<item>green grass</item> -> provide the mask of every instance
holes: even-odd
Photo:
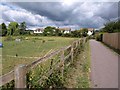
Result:
[[[80,66],[81,64],[80,70],[81,68],[80,74],[81,75],[77,77],[77,87],[80,88],[90,88],[90,74],[89,76],[90,72],[90,52],[89,41],[88,41],[85,46],[84,51],[80,56],[81,56],[81,62]]]
[[[66,73],[67,73],[65,76],[66,79],[64,80],[66,80],[65,87],[70,88],[90,88],[90,81],[89,77],[90,65],[90,50],[89,43],[88,41],[85,45],[85,47],[80,49],[81,50],[83,50],[81,52],[74,61],[73,65],[68,68]]]
[[[32,62],[37,59],[31,57],[39,57],[37,58],[44,56],[47,52],[51,50],[52,51],[60,48],[71,44],[73,41],[77,39],[78,38],[73,38],[57,37],[45,37],[33,36],[29,36],[27,37],[22,37],[22,40],[20,42],[16,42],[15,39],[16,38],[18,37],[13,37],[12,36],[13,40],[9,40],[7,41],[5,40],[9,37],[3,37],[2,40],[3,45],[4,45],[2,49],[2,66],[3,66],[2,70],[2,74],[4,74],[8,72],[13,69],[16,65],[21,64],[27,64]],[[17,54],[17,58],[16,56]],[[29,58],[30,57],[32,58]]]

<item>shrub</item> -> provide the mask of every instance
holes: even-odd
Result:
[[[71,34],[69,33],[65,33],[67,34],[63,34],[62,36],[67,37],[71,37]]]
[[[96,37],[97,42],[98,41],[102,41],[103,34],[97,34]]]
[[[45,43],[45,40],[42,40],[42,43]]]
[[[51,88],[49,87],[54,88],[64,88],[64,81],[61,75],[61,72],[58,71],[60,70],[56,71],[49,76],[48,79],[47,78],[44,84],[43,83],[43,88],[46,87],[47,88]]]
[[[93,35],[87,37],[90,39],[95,39],[95,36]]]

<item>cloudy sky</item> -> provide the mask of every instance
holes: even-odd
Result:
[[[65,2],[13,2],[1,2],[0,5],[0,13],[2,14],[2,18],[0,18],[0,23],[5,23],[8,25],[11,21],[15,21],[19,23],[23,22],[24,20],[27,24],[27,27],[30,28],[44,27],[48,26],[65,27],[70,27],[75,29],[84,28],[99,28],[103,26],[104,24],[110,20],[114,20],[118,18],[118,2],[70,2],[67,0],[63,1]]]

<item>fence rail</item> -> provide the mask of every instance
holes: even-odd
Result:
[[[0,77],[0,86],[4,85],[4,84],[8,83],[12,80],[14,79],[14,71],[10,71],[10,72]]]
[[[0,77],[0,86],[2,86],[8,83],[13,80],[15,81],[15,88],[26,88],[26,75],[28,71],[29,73],[29,69],[30,71],[32,67],[33,68],[42,62],[43,62],[49,59],[54,56],[60,54],[58,53],[62,54],[60,56],[60,63],[56,64],[54,68],[50,69],[47,73],[47,75],[50,75],[53,71],[54,69],[60,67],[61,65],[61,71],[63,76],[64,71],[63,73],[64,69],[64,62],[67,58],[71,57],[71,61],[73,61],[74,51],[78,46],[81,42],[82,40],[85,44],[86,38],[83,38],[75,41],[70,45],[62,48],[58,50],[54,51],[47,55],[46,55],[43,57],[37,60],[30,64],[26,65],[19,65],[18,67],[14,67],[16,68],[12,71]],[[65,56],[64,52],[66,51],[64,50],[67,50],[70,49],[70,53]],[[43,80],[41,79],[45,77],[44,76],[39,80],[37,81],[40,82]],[[70,63],[69,61],[68,66]]]

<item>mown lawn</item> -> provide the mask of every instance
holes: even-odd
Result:
[[[12,36],[13,40],[8,40],[7,41],[8,37],[3,37],[2,40],[3,45],[4,45],[2,49],[2,74],[4,74],[12,70],[16,65],[21,64],[27,64],[32,62],[38,58],[44,56],[48,51],[50,52],[52,51],[68,45],[72,43],[73,41],[77,39],[78,38],[73,38],[57,37],[46,37],[32,36],[24,37],[26,36],[22,37],[21,41],[15,41],[16,38],[19,38],[17,37],[13,37]]]

